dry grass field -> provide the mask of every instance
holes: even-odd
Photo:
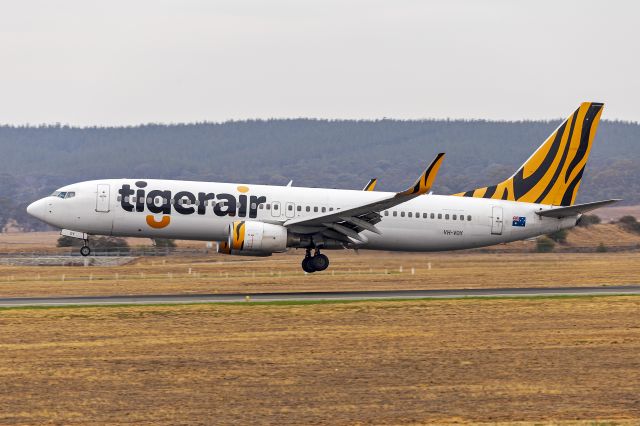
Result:
[[[640,416],[640,297],[623,297],[471,300],[445,300],[298,305],[210,305],[0,310],[0,424],[406,424],[464,422],[573,422],[610,419],[615,423],[638,424]]]
[[[604,253],[472,253],[406,254],[362,251],[358,254],[348,251],[330,252],[332,264],[326,272],[305,275],[299,267],[303,251],[293,253],[258,259],[218,255],[156,258],[152,257],[141,258],[127,265],[115,267],[49,266],[0,266],[0,297],[138,294],[317,291],[364,290],[535,287],[638,284],[640,280],[640,252]]]

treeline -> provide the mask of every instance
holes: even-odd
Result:
[[[135,177],[285,184],[292,178],[295,186],[323,186],[339,188],[361,188],[370,177],[379,177],[379,190],[397,190],[406,187],[439,151],[448,154],[435,186],[435,193],[448,194],[496,183],[511,175],[558,125],[559,121],[498,122],[479,120],[421,120],[417,121],[379,120],[372,121],[285,119],[166,125],[154,124],[132,127],[103,127],[82,128],[63,126],[0,126],[0,228],[13,218],[27,228],[37,229],[40,225],[25,214],[24,209],[29,202],[71,182],[110,177]],[[600,126],[578,198],[578,202],[617,197],[624,198],[627,203],[640,203],[640,124],[603,121]]]

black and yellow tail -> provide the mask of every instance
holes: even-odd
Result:
[[[578,191],[583,173],[590,151],[603,108],[604,103],[585,102],[569,117],[561,124],[520,168],[515,174],[508,179],[496,185],[485,187],[453,195],[460,196],[497,199],[565,206],[573,205]]]

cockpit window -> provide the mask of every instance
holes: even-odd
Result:
[[[65,192],[60,192],[58,195],[59,198],[65,198],[65,197],[67,193]]]
[[[51,196],[55,197],[59,197],[58,196],[60,193],[60,191],[54,191],[51,195]]]
[[[75,192],[67,192],[65,197],[66,199],[75,197]]]

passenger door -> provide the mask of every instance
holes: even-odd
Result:
[[[110,212],[110,184],[98,184],[97,187],[96,208],[96,212]]]
[[[492,206],[492,218],[491,235],[501,235],[503,228],[503,208],[498,206]]]

